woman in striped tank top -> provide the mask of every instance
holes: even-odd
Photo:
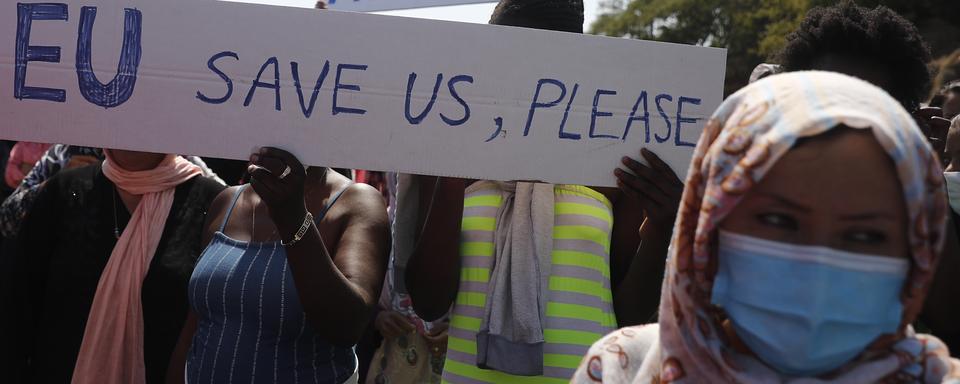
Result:
[[[441,315],[452,305],[447,358],[444,366],[443,381],[449,383],[565,383],[572,377],[584,352],[609,330],[625,324],[638,324],[629,320],[618,319],[620,308],[629,305],[642,306],[643,297],[623,288],[659,284],[660,274],[655,269],[642,267],[667,251],[659,242],[633,251],[635,258],[621,274],[621,281],[612,280],[616,273],[611,246],[613,241],[626,241],[615,236],[613,205],[608,197],[590,188],[572,185],[553,185],[552,248],[549,255],[542,337],[542,373],[535,375],[518,375],[478,366],[478,343],[486,307],[494,304],[489,294],[496,259],[498,216],[511,194],[501,187],[503,183],[478,181],[465,188],[463,179],[441,179],[436,184],[436,189],[422,188],[420,196],[434,196],[420,245],[415,251],[407,267],[407,282],[417,314],[428,319]],[[633,160],[627,160],[631,169],[653,172]],[[628,203],[630,196],[614,194],[620,204]],[[650,234],[655,224],[645,228]],[[647,159],[657,165],[655,156]],[[635,235],[638,228],[635,224],[631,229]],[[624,173],[621,177],[635,177]]]
[[[189,286],[189,298],[193,311],[181,337],[167,377],[181,377],[190,383],[334,383],[355,382],[357,364],[353,346],[364,330],[377,302],[389,249],[389,229],[383,200],[378,191],[366,185],[353,183],[339,174],[317,167],[306,170],[294,156],[280,149],[264,148],[250,157],[251,184],[229,189],[219,195],[212,205],[204,237],[208,245],[196,267]]]
[[[616,171],[620,188],[600,189],[569,185],[533,186],[532,198],[520,192],[524,183],[476,182],[469,186],[464,180],[445,178],[423,182],[420,189],[423,229],[418,244],[407,265],[406,281],[417,315],[426,320],[434,320],[452,309],[443,379],[444,383],[568,383],[588,347],[611,328],[653,320],[659,300],[663,266],[683,186],[676,174],[653,153],[643,152],[649,167],[625,157],[622,164],[631,171]],[[583,8],[581,1],[561,0],[519,1],[501,0],[490,20],[495,24],[575,32],[582,32]],[[504,278],[512,285],[530,286],[532,294],[513,288],[510,295],[497,294]],[[533,221],[532,232],[514,231],[513,226]],[[516,296],[524,296],[537,306],[517,305]],[[509,263],[511,273],[501,271]],[[523,335],[523,343],[513,337]]]

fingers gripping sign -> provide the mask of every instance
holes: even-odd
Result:
[[[936,154],[944,160],[949,160],[942,158],[945,153],[945,149],[948,132],[951,124],[950,120],[943,118],[943,112],[941,108],[931,107],[926,107],[920,109],[913,113],[914,118],[921,129],[934,149]]]
[[[627,170],[619,168],[614,171],[619,189],[629,198],[636,199],[647,218],[644,223],[641,232],[654,229],[662,231],[671,229],[678,210],[683,188],[683,183],[672,169],[655,154],[647,149],[642,149],[641,154],[649,165],[644,165],[631,157],[623,157],[621,162]]]

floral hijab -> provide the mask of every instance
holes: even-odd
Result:
[[[723,103],[707,124],[696,148],[688,174],[672,242],[662,293],[660,312],[659,367],[657,375],[634,382],[708,382],[725,381],[745,383],[766,382],[940,382],[960,374],[960,363],[950,358],[943,344],[931,336],[915,335],[909,325],[920,312],[943,245],[947,205],[940,163],[912,118],[895,100],[878,88],[855,78],[829,72],[794,72],[769,77],[742,89]],[[869,350],[828,378],[804,379],[785,377],[751,357],[735,352],[730,346],[722,329],[720,311],[709,303],[714,278],[710,266],[716,263],[715,240],[718,225],[743,197],[800,138],[815,136],[842,125],[856,129],[869,129],[893,161],[902,186],[910,222],[908,226],[912,261],[910,274],[902,292],[904,310],[897,337],[874,343]]]

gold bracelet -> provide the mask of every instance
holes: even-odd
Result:
[[[286,243],[281,240],[281,246],[291,246],[295,244],[301,240],[305,235],[313,223],[313,215],[308,211],[301,226],[294,236],[291,241]]]

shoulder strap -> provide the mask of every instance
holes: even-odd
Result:
[[[344,193],[350,187],[355,183],[351,182],[344,187],[340,189],[327,204],[315,217],[315,223],[319,223],[325,216],[329,210],[338,200]]]
[[[238,188],[232,200],[232,202],[228,209],[219,229],[219,232],[223,232],[228,221],[239,199],[243,192],[249,184],[244,184]]]

